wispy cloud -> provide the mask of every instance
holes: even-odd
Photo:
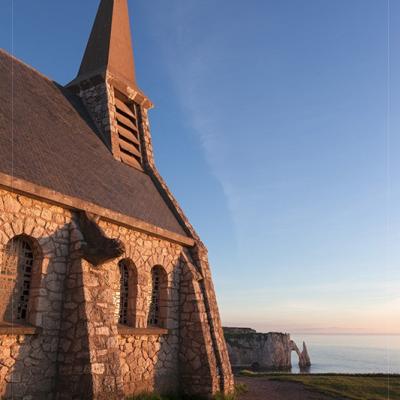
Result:
[[[371,329],[396,331],[400,329],[396,321],[392,326],[386,322],[398,319],[400,286],[399,275],[395,274],[390,282],[384,280],[381,261],[382,246],[381,213],[376,207],[381,200],[369,178],[364,190],[370,190],[376,202],[372,205],[363,202],[369,193],[362,191],[358,181],[345,180],[346,175],[353,173],[344,162],[343,147],[337,154],[328,147],[342,145],[333,139],[336,134],[327,127],[325,132],[315,132],[327,122],[319,104],[314,103],[313,112],[296,103],[296,109],[285,109],[285,100],[278,92],[272,93],[282,102],[279,117],[274,123],[281,121],[289,132],[301,120],[301,129],[293,135],[283,132],[284,137],[275,138],[275,147],[285,158],[275,157],[276,170],[281,170],[285,179],[280,179],[264,166],[265,158],[275,156],[274,150],[268,149],[269,133],[263,124],[263,115],[259,116],[258,132],[247,131],[251,101],[257,102],[257,96],[246,92],[244,84],[239,88],[234,79],[225,93],[217,93],[218,83],[215,73],[229,49],[224,50],[224,41],[218,34],[211,37],[203,25],[196,20],[200,3],[193,1],[179,1],[179,7],[163,8],[159,21],[166,20],[174,29],[160,29],[168,34],[168,42],[160,38],[170,75],[187,120],[203,148],[210,171],[222,187],[239,246],[243,246],[242,268],[243,278],[239,277],[230,286],[227,278],[220,292],[222,310],[226,321],[230,323],[269,326],[267,321],[274,321],[274,326],[297,329],[342,331],[351,329],[365,332]],[[276,267],[266,262],[268,252],[275,252]],[[364,227],[365,217],[374,211],[377,215]],[[289,163],[300,152],[305,154],[293,164]],[[241,103],[247,103],[246,114],[239,110]],[[223,96],[235,97],[237,108],[231,106],[233,102]],[[304,196],[301,204],[295,196],[302,191]],[[274,237],[279,250],[269,247]],[[270,202],[269,216],[265,216],[266,202]],[[295,111],[294,122],[285,113]],[[397,254],[390,263],[394,271]],[[329,109],[330,123],[336,120]],[[287,141],[296,141],[296,146],[290,146]],[[340,107],[334,113],[347,111]],[[247,102],[239,102],[247,94]],[[273,282],[269,278],[273,273],[276,278]],[[306,98],[299,95],[297,102]],[[291,274],[292,264],[297,269]],[[342,179],[337,179],[337,174],[342,174]]]
[[[232,182],[226,178],[227,154],[226,132],[220,129],[221,123],[218,119],[218,106],[215,102],[214,93],[211,91],[207,93],[205,88],[209,87],[209,80],[213,73],[213,60],[217,59],[218,50],[213,47],[209,40],[202,40],[194,41],[193,36],[187,33],[192,28],[191,21],[196,14],[196,2],[180,2],[180,6],[169,11],[169,23],[175,28],[168,43],[162,40],[166,63],[169,68],[171,78],[174,85],[178,98],[185,113],[187,123],[196,134],[198,140],[204,150],[204,154],[211,173],[220,184],[227,202],[227,209],[231,216],[234,228],[235,229],[237,219],[235,215],[234,198],[236,192]]]

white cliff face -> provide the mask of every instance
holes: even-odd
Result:
[[[246,368],[276,370],[287,370],[291,369],[291,352],[294,351],[299,355],[299,364],[300,368],[305,368],[311,365],[310,358],[305,343],[303,343],[303,351],[300,352],[295,342],[290,339],[290,335],[286,333],[258,333],[254,330],[247,328],[224,328],[224,332],[232,367],[237,368]]]

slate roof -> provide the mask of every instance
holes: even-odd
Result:
[[[187,235],[163,199],[149,176],[116,160],[95,133],[95,128],[80,99],[72,95],[68,91],[0,49],[0,171],[70,196],[76,197],[182,235]],[[12,81],[12,69],[14,76]]]

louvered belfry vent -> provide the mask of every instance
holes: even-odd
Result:
[[[121,161],[129,165],[142,170],[142,158],[139,128],[140,110],[139,106],[135,103],[124,98],[123,95],[116,92],[115,101],[116,117],[118,137],[118,144],[120,153]]]

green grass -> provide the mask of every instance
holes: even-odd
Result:
[[[219,393],[218,393],[214,396],[213,400],[238,400],[238,397],[242,394],[246,393],[248,390],[246,385],[244,384],[236,384],[235,387],[235,391],[234,393],[230,395],[226,395]]]
[[[185,398],[177,395],[160,395],[156,393],[142,393],[142,394],[130,397],[129,397],[125,400],[186,400]]]
[[[170,395],[161,395],[154,393],[144,393],[139,395],[127,398],[127,400],[203,400],[203,398],[194,396],[190,396]],[[237,400],[239,395],[247,392],[247,387],[243,384],[239,384],[235,386],[235,393],[231,395],[226,395],[218,393],[214,396],[213,400]]]
[[[147,393],[144,393],[137,396],[127,398],[127,400],[174,400],[172,399],[173,398],[169,399],[166,397],[161,397],[160,395]]]
[[[295,382],[303,384],[308,389],[321,393],[334,396],[343,397],[353,400],[391,400],[400,399],[400,375],[383,375],[379,374],[359,375],[327,374],[306,374],[302,375],[282,374],[270,374],[255,373],[248,371],[242,371],[241,375],[251,377],[264,377],[276,381]]]

